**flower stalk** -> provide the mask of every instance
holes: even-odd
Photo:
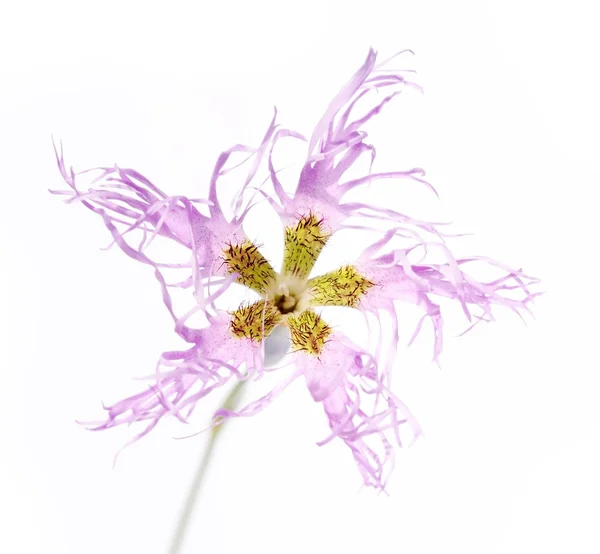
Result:
[[[176,527],[173,533],[170,545],[168,550],[168,554],[180,554],[192,516],[214,452],[218,437],[222,435],[224,420],[218,416],[214,421],[214,425],[210,430],[210,434],[208,443],[201,457],[191,483],[188,489],[186,498],[178,519]],[[223,404],[223,409],[234,410],[237,406],[241,398],[243,388],[246,381],[239,381],[234,387]]]

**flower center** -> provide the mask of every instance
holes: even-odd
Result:
[[[281,314],[287,314],[294,311],[294,309],[297,303],[297,299],[293,296],[287,295],[280,295],[275,297],[275,304],[277,308]]]
[[[270,291],[267,292],[267,296],[273,299],[275,306],[282,315],[286,315],[296,313],[302,311],[308,307],[306,296],[306,281],[288,275],[286,276],[280,274],[273,283]]]

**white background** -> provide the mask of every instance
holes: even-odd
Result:
[[[371,44],[384,57],[410,47],[426,94],[406,93],[371,126],[380,171],[422,165],[441,194],[441,202],[416,191],[397,198],[403,211],[453,219],[458,231],[474,232],[477,237],[456,241],[457,252],[489,255],[542,278],[545,294],[534,305],[536,317],[525,326],[512,314],[498,312],[498,321],[455,339],[451,317],[440,369],[432,365],[429,329],[398,361],[396,389],[422,423],[426,439],[399,454],[388,497],[363,489],[351,456],[342,445],[314,446],[327,435],[326,420],[299,381],[261,416],[230,424],[214,460],[185,548],[185,553],[379,552],[464,553],[600,552],[600,423],[597,335],[599,132],[598,30],[592,2],[492,1],[416,2],[239,1],[218,3],[74,2],[61,1],[3,6],[0,18],[1,301],[0,462],[0,553],[163,553],[206,438],[171,439],[203,428],[220,397],[208,402],[189,427],[167,422],[123,454],[112,470],[113,455],[132,434],[131,428],[91,434],[74,421],[102,417],[101,400],[110,403],[139,388],[132,378],[150,373],[160,352],[178,346],[151,272],[116,250],[100,251],[110,240],[99,219],[79,206],[66,206],[46,189],[61,187],[49,136],[63,139],[67,161],[79,169],[116,163],[138,169],[170,194],[203,195],[217,153],[236,142],[258,143],[277,104],[281,123],[308,135],[333,95],[363,61]]]

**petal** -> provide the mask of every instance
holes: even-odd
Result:
[[[364,63],[332,101],[313,131],[308,147],[308,157],[304,166],[294,195],[288,195],[279,181],[272,160],[274,146],[280,138],[289,136],[303,138],[300,134],[290,131],[274,136],[268,160],[271,179],[279,204],[270,199],[272,205],[287,222],[296,214],[311,210],[319,216],[327,218],[333,233],[342,226],[344,221],[356,214],[357,205],[341,203],[342,196],[353,188],[382,179],[409,179],[432,188],[423,178],[425,172],[420,168],[375,173],[371,171],[375,157],[375,147],[365,142],[368,134],[363,130],[364,125],[381,112],[384,106],[408,87],[420,88],[403,76],[408,71],[382,70],[384,64],[376,65],[376,54],[371,48]],[[370,156],[370,168],[367,174],[345,182],[344,176],[365,153]],[[371,99],[372,104],[360,115],[356,115],[357,103]],[[387,91],[385,97],[381,96],[382,91]]]
[[[223,263],[223,252],[230,244],[243,244],[247,239],[241,227],[244,219],[251,205],[242,206],[241,194],[253,179],[271,141],[275,125],[273,119],[261,145],[257,148],[237,144],[221,154],[217,160],[210,182],[208,200],[193,200],[183,196],[168,196],[143,175],[132,169],[113,167],[102,167],[78,172],[66,167],[61,144],[60,150],[54,145],[59,171],[70,189],[50,192],[68,197],[67,202],[79,202],[102,217],[116,244],[129,256],[136,260],[154,266],[163,281],[162,269],[180,270],[184,275],[175,283],[168,285],[182,287],[194,286],[196,298],[201,301],[207,294],[205,287],[208,281],[215,285],[214,276],[226,276],[229,270]],[[221,175],[250,162],[250,168],[235,205],[234,217],[230,220],[225,217],[217,196],[217,186]],[[176,243],[183,247],[188,259],[179,263],[172,263],[152,257],[148,250],[153,241],[163,239]],[[242,163],[230,168],[225,167],[230,157],[240,152],[250,154]],[[209,204],[209,215],[202,215],[197,208],[197,204]],[[80,182],[83,178],[87,180],[88,191],[83,191]],[[221,280],[222,285],[232,280]]]
[[[400,430],[405,428],[413,442],[421,433],[420,427],[406,406],[390,391],[387,373],[379,368],[375,358],[351,343],[348,339],[339,333],[334,333],[317,357],[301,350],[294,354],[294,360],[298,369],[302,371],[313,399],[322,404],[328,419],[331,435],[317,444],[323,445],[336,438],[342,439],[352,452],[364,481],[365,485],[383,489],[388,475],[393,466],[394,455],[391,440],[401,445]]]
[[[362,273],[374,284],[360,300],[357,306],[360,310],[378,315],[380,310],[389,312],[395,319],[394,301],[399,300],[421,306],[426,312],[417,325],[410,343],[416,338],[426,317],[432,321],[434,330],[434,361],[442,351],[442,334],[443,320],[440,307],[431,297],[442,297],[454,300],[461,304],[466,317],[470,322],[474,316],[477,322],[493,320],[492,305],[504,306],[519,314],[523,311],[529,311],[528,305],[538,293],[532,293],[529,288],[540,281],[518,270],[512,269],[491,259],[478,257],[456,259],[444,243],[424,242],[407,249],[395,249],[377,257],[378,251],[389,242],[395,231],[389,231],[385,237],[364,251],[357,265]],[[465,264],[477,261],[502,270],[502,274],[495,280],[488,282],[478,281],[463,270]],[[442,264],[411,264],[408,254],[421,247],[427,252],[435,248],[440,249],[447,261]],[[473,308],[478,308],[478,313],[472,314]]]
[[[330,103],[329,107],[315,128],[311,137],[309,147],[309,153],[313,153],[318,143],[323,140],[323,135],[327,136],[329,130],[335,116],[352,98],[355,93],[359,90],[375,66],[376,58],[376,52],[371,48],[364,63],[348,82]]]
[[[222,313],[211,318],[209,327],[194,331],[195,344],[185,351],[171,351],[163,353],[157,365],[155,374],[148,376],[150,383],[145,390],[105,408],[108,413],[106,420],[91,428],[95,430],[102,430],[120,425],[146,422],[146,427],[134,438],[132,442],[147,434],[164,416],[171,415],[186,423],[197,403],[211,392],[232,380],[243,380],[249,378],[255,369],[261,367],[261,341],[236,336],[232,331],[233,316]]]

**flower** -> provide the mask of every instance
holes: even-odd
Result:
[[[259,376],[272,364],[272,337],[284,337],[292,348],[279,370],[284,376],[277,388],[238,409],[224,407],[215,413],[215,423],[227,418],[252,416],[266,407],[296,379],[303,376],[312,398],[323,406],[331,432],[319,445],[341,439],[351,451],[366,486],[384,489],[394,457],[393,443],[402,444],[401,432],[413,441],[422,433],[416,420],[390,387],[399,334],[395,301],[410,302],[423,310],[411,343],[427,319],[434,330],[434,361],[442,350],[442,313],[436,298],[447,298],[459,303],[469,321],[491,321],[493,304],[521,313],[537,294],[529,289],[538,280],[484,257],[456,259],[449,250],[438,224],[417,220],[392,209],[366,203],[343,201],[347,191],[384,179],[411,179],[431,188],[421,169],[373,173],[375,149],[366,142],[365,124],[404,89],[419,87],[405,78],[402,71],[385,70],[386,63],[376,65],[376,53],[371,49],[364,63],[332,101],[308,141],[301,134],[275,125],[276,112],[258,148],[237,145],[220,154],[210,181],[208,199],[200,200],[166,195],[138,171],[116,167],[102,167],[77,173],[65,166],[63,152],[55,147],[59,169],[70,190],[52,192],[69,196],[67,202],[78,202],[100,216],[115,242],[129,257],[151,266],[160,285],[164,304],[174,320],[176,333],[189,345],[186,349],[162,353],[149,388],[105,408],[108,416],[93,429],[106,429],[123,424],[146,424],[133,440],[146,435],[164,416],[173,416],[186,423],[197,403],[215,389]],[[257,194],[266,199],[280,217],[285,228],[283,266],[278,273],[241,228]],[[344,228],[376,230],[380,238],[357,256],[356,261],[325,274],[310,277],[316,261],[333,234]],[[326,322],[318,308],[332,305],[357,310],[380,326],[381,314],[389,314],[392,336],[384,345],[380,329],[370,329],[369,348],[360,347]],[[286,137],[308,142],[308,153],[294,195],[286,193],[273,163],[273,148]],[[227,218],[217,194],[221,177],[239,166],[250,166],[233,205],[233,217]],[[235,282],[255,292],[259,298],[230,312],[217,308],[217,301]],[[181,246],[190,258],[183,263],[173,263],[151,257],[148,246],[157,239]],[[193,289],[194,307],[183,315],[176,315],[171,288]],[[465,270],[475,262],[497,268],[503,275],[490,282],[477,281]],[[363,154],[370,155],[369,173],[349,180],[345,176]],[[253,184],[265,163],[273,190]],[[379,98],[363,116],[356,116],[357,103],[373,97]],[[437,249],[444,257],[443,264],[424,261],[431,249]],[[207,324],[199,328],[188,323],[193,314],[203,314]],[[92,177],[92,187],[83,192],[75,182],[82,177]],[[184,273],[178,282],[168,284],[165,274],[170,271]],[[230,156],[241,153],[249,155],[240,165],[231,166]],[[424,260],[414,264],[410,257],[422,250]],[[409,242],[405,248],[393,246],[399,237]],[[350,218],[363,218],[360,226]],[[258,191],[248,201],[247,192]],[[275,358],[286,353],[286,344]]]

